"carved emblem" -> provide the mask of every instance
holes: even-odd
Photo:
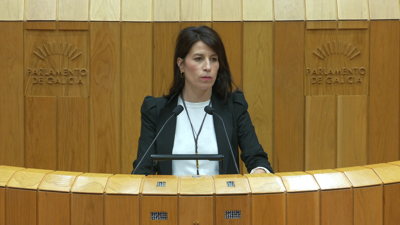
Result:
[[[37,50],[34,51],[34,54],[43,60],[48,57],[54,55],[62,55],[69,58],[72,61],[79,57],[82,53],[83,52],[79,52],[78,48],[66,42],[63,44],[60,40],[60,42],[53,41],[55,42],[49,42],[37,47]]]
[[[317,47],[312,53],[321,59],[324,59],[330,56],[330,55],[337,54],[349,57],[351,61],[353,59],[361,53],[361,51],[357,49],[357,47],[350,43],[343,43],[340,41],[333,41],[332,43],[328,42],[323,44],[322,45]]]

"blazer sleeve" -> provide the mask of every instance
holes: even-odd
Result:
[[[253,168],[259,167],[263,167],[267,169],[272,173],[274,172],[268,160],[268,155],[263,149],[261,145],[258,140],[257,136],[248,111],[248,105],[243,93],[236,90],[233,94],[233,102],[237,133],[239,146],[242,152],[241,157],[249,173],[250,173]]]
[[[146,151],[154,139],[156,135],[156,124],[157,118],[156,99],[151,96],[146,96],[143,102],[141,109],[141,131],[140,135],[137,155],[137,159],[133,163],[134,170],[137,167],[141,159],[143,159],[136,171],[135,174],[144,174],[146,175],[151,174],[151,162],[150,155],[155,153],[155,145],[153,145],[147,154],[144,158],[143,157]],[[157,170],[157,165],[154,165],[154,170]]]

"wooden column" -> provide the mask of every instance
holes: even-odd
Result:
[[[0,225],[5,225],[6,223],[6,185],[16,171],[24,169],[24,168],[19,167],[1,166],[0,167]]]

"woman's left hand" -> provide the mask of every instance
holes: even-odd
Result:
[[[259,169],[254,170],[252,174],[257,174],[266,173],[265,170],[259,168]]]

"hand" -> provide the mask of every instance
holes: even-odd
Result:
[[[254,170],[253,174],[257,174],[266,173],[265,170],[259,168],[259,169]]]

